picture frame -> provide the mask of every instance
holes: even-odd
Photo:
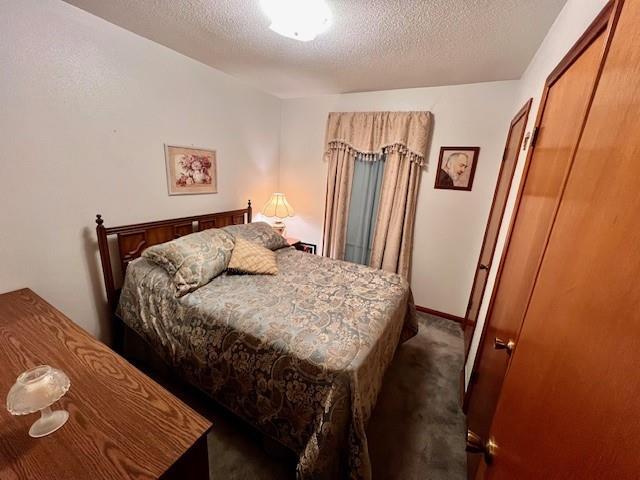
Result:
[[[217,193],[217,166],[216,151],[211,149],[188,146],[180,146],[165,144],[165,157],[168,193],[170,195],[212,194]]]
[[[434,189],[441,189],[467,191],[471,192],[480,150],[480,147],[443,146],[440,151]]]

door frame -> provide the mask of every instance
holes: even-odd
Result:
[[[525,103],[511,120],[496,184],[487,222],[476,268],[473,282],[462,327],[464,336],[465,352],[464,358],[467,359],[473,336],[475,329],[475,324],[470,334],[467,334],[467,329],[470,325],[468,316],[470,311],[475,289],[479,278],[480,267],[485,246],[488,239],[489,225],[492,219],[492,215],[504,171],[507,150],[512,136],[514,125],[520,121],[524,116],[525,124],[519,139],[517,152],[514,168],[508,180],[509,187],[508,192],[511,191],[513,180],[519,157],[519,153],[525,133],[531,106],[533,99],[529,97],[529,100]],[[491,260],[488,266],[490,271],[493,261],[497,245],[497,241],[493,247],[490,257]],[[500,224],[502,224],[507,203],[506,201],[499,214]],[[487,282],[485,282],[480,298],[480,306],[482,303],[482,299],[486,290]],[[496,237],[499,236],[500,228],[496,231]],[[477,316],[475,322],[477,325]]]
[[[594,85],[587,106],[586,114],[581,127],[578,139],[571,153],[571,157],[558,198],[547,234],[547,240],[554,223],[555,217],[562,199],[562,195],[584,127],[602,71],[604,63],[611,41],[611,33],[617,19],[615,13],[619,8],[613,9],[618,0],[610,0],[548,76],[545,83],[539,106],[522,176],[518,187],[518,191],[498,269],[479,342],[479,346],[475,354],[469,382],[464,393],[463,408],[465,413],[473,391],[474,381],[481,359],[482,346],[486,340],[486,332],[491,319],[497,292],[505,261],[510,245],[518,210],[520,206],[536,143],[546,106],[549,90],[562,75],[581,55],[601,33],[605,32],[606,37],[601,55],[601,60],[594,79]],[[539,270],[545,249],[544,248],[537,263],[537,272]],[[536,284],[534,279],[532,289]]]

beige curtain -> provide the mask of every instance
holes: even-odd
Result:
[[[350,112],[329,114],[326,137],[328,172],[324,226],[323,254],[332,258],[344,259],[347,222],[355,158],[357,154],[370,154],[372,162],[377,154],[386,153],[386,163],[374,236],[370,266],[398,273],[408,279],[410,271],[414,224],[420,173],[424,163],[432,126],[431,112]]]
[[[329,157],[327,189],[326,194],[323,243],[323,251],[325,256],[338,259],[344,259],[348,213],[354,166],[354,159],[350,152],[345,149],[334,149]]]

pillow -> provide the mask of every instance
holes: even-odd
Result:
[[[266,222],[257,222],[253,223],[227,226],[222,229],[233,235],[236,239],[241,238],[262,246],[271,250],[274,250],[288,246],[288,244],[284,237],[277,232]]]
[[[234,240],[230,234],[219,229],[211,229],[200,232],[190,234],[168,242],[147,248],[141,255],[163,267],[172,278],[176,289],[176,296],[180,297],[206,284],[226,269],[234,246]]]
[[[236,274],[262,274],[273,275],[278,272],[276,260],[276,254],[272,251],[260,245],[251,242],[242,238],[238,237],[235,244],[228,266],[228,272]]]

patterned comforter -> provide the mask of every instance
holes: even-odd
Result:
[[[163,268],[143,258],[135,260],[128,267],[118,310],[119,316],[153,346],[156,351],[185,378],[235,413],[298,454],[297,477],[301,479],[339,478],[368,479],[371,475],[365,428],[376,401],[383,377],[398,344],[418,332],[413,303],[408,283],[397,275],[346,262],[336,261],[286,248],[276,251],[279,271],[276,276],[222,275],[184,297],[175,298],[170,278]]]

